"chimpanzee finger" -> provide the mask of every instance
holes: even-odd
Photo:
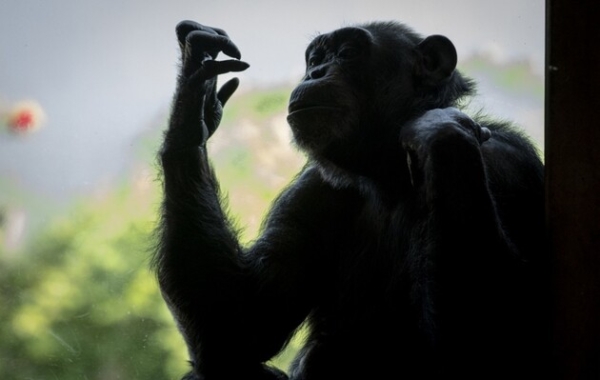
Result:
[[[470,129],[472,133],[478,141],[480,145],[491,138],[491,131],[487,128],[481,126],[478,122],[463,114],[461,115],[465,117],[459,117],[458,121],[462,126]]]
[[[185,20],[178,23],[176,27],[176,34],[181,47],[185,45],[186,38],[189,33],[195,30],[201,30],[201,25],[195,22],[187,20]]]
[[[209,60],[204,62],[203,63],[203,70],[210,76],[214,76],[224,74],[230,72],[238,72],[246,70],[249,66],[249,64],[243,61],[233,60],[227,60],[219,61]]]
[[[236,59],[241,59],[241,53],[237,47],[228,37],[219,35],[212,32],[200,31],[196,30],[189,33],[186,38],[186,42],[192,49],[192,54],[195,55],[198,53],[193,50],[200,50],[201,53],[207,52],[214,59],[220,51],[229,56]]]
[[[480,129],[479,140],[480,144],[490,139],[492,135],[491,131],[488,128],[484,127],[480,127]]]
[[[217,94],[217,99],[221,102],[222,106],[224,106],[232,95],[235,92],[239,85],[239,79],[237,78],[233,78],[225,83],[219,90]]]
[[[491,138],[491,131],[487,128],[481,126],[478,122],[474,120],[470,117],[457,109],[453,108],[449,108],[445,110],[449,110],[451,115],[452,114],[456,121],[464,128],[470,129],[473,134],[481,145],[483,143]]]
[[[221,29],[208,26],[202,25],[196,22],[188,20],[185,20],[178,23],[176,27],[176,32],[178,40],[181,45],[185,45],[186,37],[193,31],[202,31],[210,33],[217,34],[223,36],[227,36],[226,32]]]
[[[189,76],[190,81],[204,81],[209,79],[214,78],[219,75],[231,72],[237,72],[242,71],[249,67],[247,63],[242,61],[232,60],[221,61],[207,60],[202,63],[202,67],[195,72]]]
[[[185,20],[177,24],[176,29],[176,33],[181,51],[184,56],[186,52],[186,41],[187,37],[191,32],[196,31],[204,31],[211,32],[202,25],[193,21]]]

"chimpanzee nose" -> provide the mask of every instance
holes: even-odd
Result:
[[[328,68],[326,65],[320,65],[310,70],[309,75],[309,79],[318,79],[322,78],[327,74]]]

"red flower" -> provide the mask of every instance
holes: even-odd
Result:
[[[24,109],[19,111],[10,122],[10,125],[14,128],[20,130],[26,130],[32,126],[34,120],[32,112],[29,110]]]
[[[30,133],[38,129],[45,119],[44,111],[38,103],[34,101],[24,101],[15,105],[9,113],[7,124],[10,131],[14,133],[23,134]]]

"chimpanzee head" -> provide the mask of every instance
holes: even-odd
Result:
[[[389,149],[400,150],[398,139],[399,130],[407,121],[430,109],[452,106],[463,96],[470,94],[473,90],[472,82],[464,78],[456,71],[457,55],[454,44],[447,38],[438,34],[423,38],[404,25],[392,22],[377,22],[351,27],[346,27],[316,37],[309,45],[305,54],[306,74],[291,94],[287,118],[292,130],[296,144],[318,161],[327,161],[344,168],[360,172],[362,167],[373,163],[372,157]]]

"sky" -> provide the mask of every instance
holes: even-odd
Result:
[[[539,74],[544,72],[544,0],[504,0],[411,1],[401,0],[337,1],[310,0],[296,1],[124,0],[3,0],[0,4],[0,112],[21,100],[34,99],[41,104],[48,117],[43,129],[24,139],[0,133],[0,179],[8,179],[33,192],[56,199],[90,192],[119,178],[127,168],[136,139],[163,116],[168,108],[174,90],[178,64],[178,47],[173,28],[180,20],[189,19],[225,29],[242,53],[243,60],[251,64],[250,69],[238,75],[242,82],[239,92],[255,87],[297,82],[302,75],[304,48],[315,35],[355,23],[378,20],[396,20],[406,23],[424,35],[445,34],[455,43],[460,59],[481,51],[493,54],[497,60],[528,59]]]

